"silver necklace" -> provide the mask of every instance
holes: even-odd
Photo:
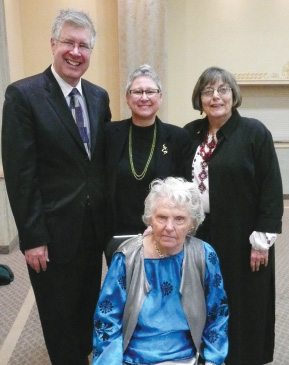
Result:
[[[163,253],[162,253],[158,247],[156,242],[154,240],[154,244],[153,242],[156,251],[158,255],[160,258],[164,258],[165,257]]]

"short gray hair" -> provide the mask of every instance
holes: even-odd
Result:
[[[158,198],[168,198],[174,208],[175,207],[187,209],[194,224],[193,228],[190,232],[190,234],[194,235],[198,227],[203,221],[205,217],[200,193],[195,183],[189,182],[182,178],[168,177],[164,179],[154,179],[150,185],[150,191],[145,201],[145,206],[143,218],[143,222],[148,226],[151,222],[151,219],[156,208]]]
[[[80,10],[76,10],[68,8],[64,9],[61,9],[58,16],[55,19],[52,26],[52,38],[54,41],[58,41],[63,24],[69,24],[76,27],[89,29],[90,33],[90,47],[93,48],[95,42],[96,32],[92,21],[89,15],[85,12]]]
[[[128,94],[132,84],[135,79],[142,76],[150,78],[156,83],[157,87],[161,93],[162,89],[161,82],[158,76],[151,66],[147,64],[143,64],[132,72],[128,79],[126,87],[126,94]]]
[[[208,68],[202,73],[197,82],[194,89],[192,96],[192,103],[195,110],[203,111],[201,97],[201,93],[207,85],[212,85],[221,79],[224,83],[229,85],[232,90],[233,98],[233,102],[232,109],[235,109],[241,105],[242,101],[242,97],[240,89],[233,74],[226,70],[218,67],[213,66]]]

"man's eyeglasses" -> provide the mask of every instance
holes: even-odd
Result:
[[[152,89],[148,90],[129,90],[129,94],[130,94],[136,97],[140,97],[139,98],[143,96],[143,94],[146,94],[147,98],[152,97],[157,94],[161,92],[160,91],[159,89]]]
[[[77,46],[79,51],[82,53],[88,53],[91,51],[91,47],[88,44],[84,43],[76,43],[72,41],[68,40],[63,40],[65,41],[60,40],[56,40],[60,43],[68,50],[71,51]]]
[[[215,89],[218,93],[218,94],[222,96],[228,94],[232,89],[228,86],[220,86],[216,89],[212,88],[207,88],[201,91],[201,95],[206,97],[210,97],[214,95]]]

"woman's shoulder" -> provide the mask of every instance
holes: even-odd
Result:
[[[205,252],[215,252],[214,248],[208,243],[198,238],[194,237],[189,237],[187,241],[188,244],[188,248],[191,249],[197,245],[201,248],[204,249]]]
[[[188,252],[204,252],[205,242],[204,242],[200,239],[193,236],[187,236],[186,241],[185,247]]]
[[[241,120],[243,125],[248,128],[252,130],[260,131],[267,132],[265,133],[269,132],[268,128],[266,127],[264,123],[259,120],[255,118],[245,117],[241,116]]]
[[[184,126],[184,128],[189,129],[189,128],[193,128],[197,125],[199,125],[203,123],[205,118],[198,118],[200,119],[196,119],[188,123]]]
[[[182,129],[181,127],[174,124],[168,123],[169,122],[164,122],[157,117],[156,118],[157,124],[162,128],[172,131],[179,131],[179,132],[183,131],[183,127]]]
[[[248,143],[253,144],[256,146],[262,146],[265,142],[272,145],[273,141],[272,135],[269,129],[260,120],[253,118],[240,116],[240,121],[237,128],[239,133],[240,138]]]
[[[186,144],[189,141],[190,135],[188,131],[178,126],[173,124],[165,123],[159,120],[158,125],[160,129],[160,133],[164,136],[171,138],[173,140],[178,141],[182,140],[182,144]]]
[[[114,121],[105,124],[105,130],[109,132],[109,131],[113,131],[119,129],[125,128],[125,127],[129,126],[130,122],[131,122],[131,118],[127,119],[126,119],[118,121]]]
[[[206,121],[205,117],[200,119],[197,119],[186,124],[183,128],[188,131],[189,131],[190,134],[195,133],[199,133],[200,130],[205,127]]]
[[[116,252],[120,252],[124,254],[125,255],[130,253],[130,252],[135,250],[136,252],[142,245],[142,236],[143,235],[139,234],[122,242],[116,251]]]

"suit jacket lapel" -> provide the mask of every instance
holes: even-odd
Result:
[[[60,87],[57,82],[52,73],[49,67],[44,73],[48,78],[46,88],[47,92],[48,90],[47,100],[53,108],[57,114],[60,120],[63,124],[76,143],[80,146],[82,150],[86,153],[85,147],[84,146],[80,135],[71,112],[64,97]]]
[[[115,122],[113,123],[117,123],[115,130],[115,131],[116,132],[111,135],[111,143],[110,141],[111,146],[107,146],[108,148],[112,148],[114,152],[112,155],[112,165],[117,166],[122,154],[122,151],[127,140],[129,133],[129,127],[131,123],[130,119],[125,121],[119,122]]]
[[[98,96],[97,91],[89,85],[85,83],[85,80],[83,80],[82,85],[83,92],[85,97],[88,113],[90,125],[91,148],[91,155],[92,157],[96,146],[97,134],[99,126],[99,115],[97,111],[101,109],[99,103],[101,102]]]
[[[120,157],[121,159],[123,149],[127,140],[129,133],[129,127],[131,123],[131,119],[129,119],[119,122],[112,122],[113,126],[114,127],[106,138],[106,146],[107,156],[106,156],[109,173],[111,177],[111,183],[113,187],[116,177],[117,167],[119,163]],[[109,128],[113,127],[110,124]]]

